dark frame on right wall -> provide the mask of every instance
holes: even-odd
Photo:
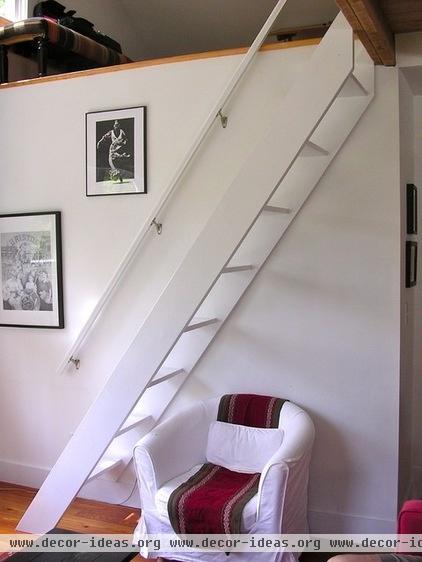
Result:
[[[410,288],[415,286],[417,282],[417,241],[406,241],[406,288]]]
[[[407,184],[406,200],[407,214],[407,234],[417,234],[417,187],[413,184]]]

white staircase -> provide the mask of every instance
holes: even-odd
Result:
[[[132,445],[157,422],[245,291],[316,185],[373,98],[374,86],[374,65],[363,48],[354,42],[353,31],[340,14],[313,54],[301,76],[282,100],[267,135],[252,149],[240,171],[176,272],[142,326],[130,347],[77,429],[19,524],[18,530],[42,533],[53,528],[69,504],[83,486],[104,475],[117,481],[130,461]]]

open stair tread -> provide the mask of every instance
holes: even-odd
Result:
[[[254,265],[239,265],[237,266],[228,266],[223,268],[222,273],[223,274],[233,273],[238,272],[245,271],[249,271],[254,269]]]
[[[163,369],[158,372],[158,374],[157,378],[153,380],[148,384],[147,388],[150,388],[157,385],[162,383],[186,372],[183,368],[179,368],[181,369]]]
[[[292,209],[278,206],[274,205],[265,205],[263,209],[263,211],[267,212],[285,214],[290,214],[292,211]]]
[[[92,480],[121,465],[123,461],[121,458],[117,457],[108,456],[104,456],[98,463],[92,472],[86,482],[92,481]]]
[[[208,318],[194,317],[188,325],[184,328],[183,332],[188,332],[216,323],[219,321],[218,318]]]
[[[353,72],[346,81],[344,85],[339,94],[339,97],[357,97],[370,95],[368,91],[356,76]]]
[[[125,422],[116,434],[116,438],[117,437],[129,431],[147,420],[151,421],[153,420],[152,416],[140,413],[134,413],[129,415]]]
[[[329,152],[322,147],[313,142],[309,140],[308,140],[303,147],[301,151],[300,155],[304,157],[309,157],[328,156]]]

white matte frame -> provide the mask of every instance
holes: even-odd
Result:
[[[0,245],[3,234],[10,238],[8,244],[13,247],[19,252],[24,244],[36,244],[37,235],[48,233],[50,237],[50,254],[47,260],[49,264],[47,272],[52,291],[52,310],[38,310],[10,309],[5,308],[4,296],[7,291],[6,284],[3,279],[3,267],[6,261],[5,245],[1,247],[0,258],[0,287],[2,298],[0,306],[0,326],[39,328],[64,328],[62,282],[61,235],[61,212],[38,212],[30,213],[0,215]],[[35,254],[31,256],[30,266],[39,274],[43,268],[44,260]],[[21,282],[22,290],[17,289],[21,296],[30,292]],[[15,264],[18,274],[22,264],[18,257]],[[38,287],[33,289],[38,295]],[[34,301],[39,304],[40,299]],[[37,282],[33,280],[35,287]]]
[[[143,194],[147,194],[147,188],[146,143],[146,106],[91,112],[86,114],[86,195],[91,196],[112,195]],[[124,178],[122,182],[114,180],[97,181],[96,173],[97,169],[97,146],[96,127],[98,122],[127,119],[128,118],[134,118],[133,143],[133,150],[134,178]]]

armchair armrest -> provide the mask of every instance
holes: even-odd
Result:
[[[169,480],[187,471],[195,465],[205,462],[205,454],[209,424],[206,408],[202,403],[181,412],[170,419],[160,424],[137,443],[134,449],[134,458],[138,480],[140,484],[141,500],[144,507],[154,508],[155,495],[160,487]]]
[[[306,413],[295,406],[296,412],[293,411],[284,427],[284,437],[281,445],[265,466],[261,475],[258,492],[257,516],[261,522],[265,520],[268,530],[265,532],[278,533],[282,531],[281,514],[289,520],[289,504],[291,495],[296,498],[296,511],[306,509],[306,493],[308,474],[308,467],[311,450],[314,438],[314,427],[312,421]],[[283,532],[286,532],[286,526],[283,525]],[[291,527],[288,521],[287,527]]]

